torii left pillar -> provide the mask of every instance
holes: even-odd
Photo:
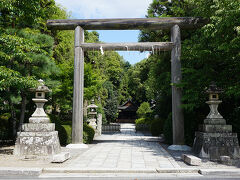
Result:
[[[82,27],[78,26],[75,29],[74,51],[74,84],[73,101],[73,105],[72,126],[72,144],[67,145],[66,147],[69,148],[88,148],[87,144],[83,144],[83,106],[84,86],[84,52],[82,48],[80,46],[84,41],[84,30]]]
[[[181,82],[182,78],[181,69],[181,63],[180,59],[181,53],[181,41],[180,28],[178,25],[174,25],[171,29],[171,42],[175,43],[173,49],[172,47],[171,56],[171,74],[172,94],[172,117],[173,141],[173,145],[169,146],[169,149],[174,150],[180,150],[187,151],[192,149],[184,144],[184,121],[183,110],[181,106],[182,91],[181,88],[177,87],[177,85]]]

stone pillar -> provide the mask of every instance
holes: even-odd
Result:
[[[67,148],[87,148],[87,145],[83,144],[83,101],[84,81],[84,52],[82,48],[81,49],[80,44],[84,42],[84,29],[79,26],[77,26],[75,30],[75,42],[74,47],[75,45],[74,58],[74,82],[73,103],[73,108],[72,129],[72,144],[67,145]]]
[[[102,114],[99,113],[97,116],[97,131],[98,135],[102,135]]]
[[[174,25],[171,30],[171,40],[174,44],[174,46],[171,52],[171,73],[172,93],[172,117],[173,137],[173,144],[176,145],[183,145],[184,143],[184,122],[183,111],[181,107],[181,103],[182,91],[180,87],[179,89],[176,85],[180,83],[182,78],[181,71],[181,63],[180,59],[181,53],[181,42],[180,29],[178,25]]]

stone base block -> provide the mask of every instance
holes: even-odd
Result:
[[[53,123],[25,123],[27,124],[23,124],[22,129],[22,131],[29,132],[48,132],[55,131],[55,124]]]
[[[29,123],[49,123],[50,121],[49,117],[30,117],[29,119]]]
[[[232,161],[230,157],[228,156],[220,156],[220,162],[223,164],[228,165],[232,165]]]
[[[65,147],[67,148],[72,149],[79,149],[88,148],[88,145],[82,143],[80,144],[69,144]]]
[[[61,152],[61,153],[54,155],[53,154],[53,158],[51,162],[54,163],[61,163],[69,159],[70,157],[70,153],[68,152]]]
[[[225,125],[226,124],[226,120],[222,118],[220,119],[204,119],[204,124],[210,124],[215,125],[213,124],[218,125]]]
[[[240,150],[238,141],[236,133],[210,133],[196,132],[196,136],[194,141],[193,150],[199,157],[209,159],[213,161],[218,161],[220,160],[220,156],[229,156],[234,159],[240,158]]]
[[[236,139],[237,137],[237,133],[213,133],[201,132],[197,131],[196,133],[195,131],[195,137],[200,137],[207,138],[211,137],[212,138],[226,138],[224,137],[232,138]]]
[[[190,147],[186,145],[172,145],[168,147],[169,150],[180,151],[191,151],[191,147]]]
[[[61,151],[60,146],[58,135],[58,132],[56,131],[52,131],[54,132],[19,132],[18,134],[18,138],[17,138],[15,147],[14,152],[15,155],[22,156],[34,155],[45,156],[56,154],[60,152]]]
[[[202,160],[201,159],[197,157],[192,155],[182,154],[182,160],[186,163],[190,165],[198,166],[201,165]]]
[[[232,125],[214,125],[208,124],[204,124],[199,126],[199,130],[202,132],[207,132],[211,133],[211,132],[215,133],[219,132],[220,134],[220,132],[225,133],[231,133],[232,131]]]

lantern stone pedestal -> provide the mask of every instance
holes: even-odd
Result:
[[[218,111],[218,105],[222,102],[218,98],[218,93],[223,92],[218,88],[217,88],[215,84],[212,84],[207,91],[209,94],[209,101],[205,102],[210,106],[210,112],[204,121],[204,124],[199,126],[199,131],[195,133],[195,138],[193,147],[193,151],[200,157],[209,159],[212,161],[220,161],[220,156],[228,156],[234,159],[240,158],[240,151],[239,144],[237,136],[237,133],[232,133],[232,125],[227,125],[226,120],[222,117]]]
[[[22,132],[18,132],[18,134],[14,150],[14,155],[19,156],[23,158],[39,158],[41,157],[46,158],[50,158],[54,162],[62,162],[69,158],[71,154],[67,153],[61,153],[61,147],[59,142],[58,133],[55,129],[55,124],[50,122],[49,118],[46,114],[43,108],[45,102],[48,102],[45,98],[45,93],[51,91],[44,85],[42,80],[39,80],[40,85],[35,89],[36,93],[36,98],[33,98],[33,101],[36,103],[37,107],[35,111],[29,119],[29,123],[23,124],[22,128]]]

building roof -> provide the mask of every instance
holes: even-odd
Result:
[[[137,111],[138,107],[130,100],[127,101],[120,106],[119,105],[118,110],[127,111]]]

